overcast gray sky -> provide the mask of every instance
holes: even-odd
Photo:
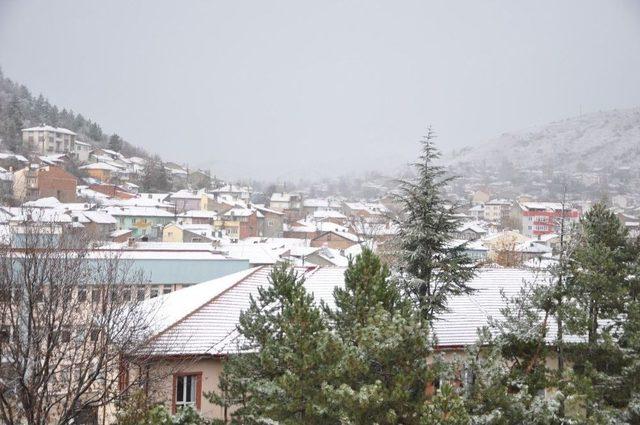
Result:
[[[70,108],[98,121],[108,133],[116,132],[130,141],[166,158],[206,167],[222,177],[249,176],[277,180],[377,169],[387,171],[414,158],[426,124],[432,124],[439,134],[439,146],[444,150],[479,143],[500,133],[592,111],[640,106],[640,0],[458,1],[300,1],[180,1],[0,0],[0,65],[8,77],[18,80],[62,107]]]

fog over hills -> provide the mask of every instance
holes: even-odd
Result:
[[[445,161],[454,168],[458,169],[470,164],[491,167],[496,167],[509,163],[517,168],[552,167],[560,171],[583,171],[609,167],[636,166],[640,158],[640,107],[630,109],[602,111],[565,119],[519,131],[505,133],[484,143],[478,142],[474,146],[455,151],[446,155]]]

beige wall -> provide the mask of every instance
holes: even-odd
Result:
[[[219,406],[213,405],[206,399],[205,394],[214,391],[218,391],[219,378],[223,367],[223,360],[219,358],[207,358],[196,360],[175,360],[164,361],[161,366],[156,368],[154,373],[162,378],[155,381],[155,388],[152,392],[155,401],[163,404],[171,410],[173,397],[173,384],[174,374],[187,373],[202,373],[202,385],[200,413],[209,419],[224,419],[224,410]],[[440,350],[443,360],[449,362],[458,362],[463,361],[467,351],[461,348]],[[550,350],[546,362],[548,369],[557,369],[557,358],[554,352]],[[555,390],[550,388],[546,392],[549,397]]]
[[[163,232],[162,239],[163,242],[183,242],[183,230],[177,226],[173,224],[169,224],[163,228]]]
[[[221,407],[214,405],[207,400],[205,394],[218,390],[219,378],[222,371],[222,359],[209,357],[200,359],[178,358],[158,361],[151,366],[150,373],[149,396],[152,402],[160,403],[171,410],[174,405],[174,377],[179,374],[201,374],[202,378],[202,383],[200,387],[200,393],[195,396],[200,398],[200,413],[207,418],[224,419],[224,411]],[[130,369],[130,381],[134,380],[137,372],[135,367]]]

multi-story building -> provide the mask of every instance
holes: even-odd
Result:
[[[278,238],[283,237],[284,213],[282,212],[263,207],[256,207],[256,210],[260,212],[264,217],[262,221],[262,227],[260,231],[260,236],[267,237],[276,237]]]
[[[75,157],[81,162],[88,162],[90,153],[93,148],[90,144],[79,140],[75,140]]]
[[[225,235],[232,239],[239,240],[249,237],[261,236],[260,233],[262,226],[261,221],[265,218],[261,212],[247,208],[233,208],[220,216],[214,223],[216,230],[220,230]]]
[[[76,133],[64,128],[50,126],[43,123],[43,126],[22,129],[23,144],[36,151],[44,155],[63,153],[77,157],[76,138]]]
[[[59,167],[55,166],[49,166],[39,167],[33,164],[15,172],[13,182],[13,190],[15,198],[23,202],[46,197],[55,197],[61,202],[75,202],[76,198],[76,193],[77,179],[71,174]]]
[[[516,219],[521,223],[521,230],[522,234],[528,237],[534,237],[554,233],[559,234],[561,230],[563,216],[567,231],[571,225],[578,222],[581,214],[578,210],[556,202],[519,202],[514,211]]]
[[[500,222],[509,217],[511,210],[512,206],[512,202],[506,199],[494,199],[489,201],[484,204],[484,219],[488,221],[495,222]]]

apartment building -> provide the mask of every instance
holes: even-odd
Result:
[[[494,199],[489,201],[484,204],[484,220],[492,222],[500,222],[505,219],[509,217],[511,211],[512,205],[512,201],[505,199]]]
[[[528,237],[536,237],[553,233],[559,234],[561,230],[561,225],[563,217],[566,229],[569,230],[570,226],[579,221],[580,213],[577,209],[569,207],[557,202],[519,202],[514,210],[514,215],[521,224],[521,233]]]
[[[70,130],[59,127],[55,127],[44,124],[41,126],[22,129],[23,144],[36,151],[44,155],[57,154],[63,153],[77,157],[76,134]]]
[[[61,202],[75,202],[76,198],[76,194],[77,178],[60,167],[51,165],[41,167],[33,164],[15,172],[13,180],[13,190],[15,198],[22,202],[34,200],[46,197],[55,197]]]

